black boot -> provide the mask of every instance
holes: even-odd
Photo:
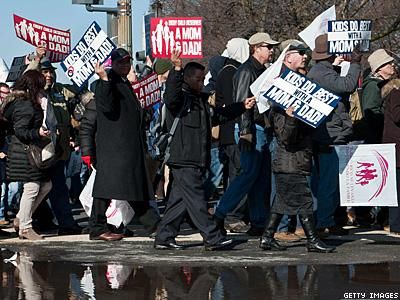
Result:
[[[304,231],[307,238],[307,249],[309,252],[313,252],[326,253],[333,252],[336,248],[332,246],[327,246],[326,244],[322,242],[318,236],[315,231],[315,227],[312,215],[299,215],[299,218]]]
[[[282,246],[274,239],[274,235],[278,227],[283,216],[282,214],[276,214],[274,213],[270,215],[270,219],[262,237],[261,236],[259,247],[264,250],[272,250],[281,251],[286,250],[286,247]]]
[[[227,234],[227,232],[224,226],[224,219],[218,217],[214,214],[213,218],[216,224],[218,229],[221,231],[222,235],[226,236]]]

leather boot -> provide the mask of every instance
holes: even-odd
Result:
[[[44,238],[40,235],[35,232],[32,228],[27,228],[29,229],[24,229],[19,232],[19,239],[37,240],[43,240]]]
[[[218,229],[221,231],[222,235],[226,236],[227,234],[227,232],[224,226],[225,226],[224,221],[225,220],[218,217],[214,214],[213,217]]]
[[[313,252],[326,253],[333,252],[336,248],[332,246],[328,246],[323,242],[322,242],[316,233],[315,228],[313,217],[312,215],[299,215],[299,218],[304,231],[307,238],[307,248],[308,252]]]
[[[275,234],[278,227],[283,216],[282,214],[271,214],[270,219],[262,237],[261,236],[259,247],[264,250],[270,250],[283,251],[287,248],[283,246],[278,243],[274,238],[274,234]]]

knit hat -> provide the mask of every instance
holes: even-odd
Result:
[[[153,66],[154,71],[159,75],[161,75],[170,70],[173,66],[170,60],[166,59],[157,59]]]
[[[312,52],[312,59],[317,61],[318,60],[323,60],[328,58],[332,56],[333,54],[328,53],[328,35],[326,34],[325,34],[318,36],[315,40],[315,47],[313,51]]]
[[[394,61],[394,58],[389,55],[388,54],[384,49],[379,49],[375,51],[368,57],[368,62],[371,68],[372,73],[375,73],[379,68],[388,63]]]
[[[264,32],[258,32],[256,33],[250,37],[249,41],[249,45],[255,45],[263,43],[266,43],[270,45],[277,45],[281,43],[279,42],[271,39],[271,38],[269,34]]]
[[[232,39],[228,41],[226,45],[226,49],[223,54],[223,56],[225,56],[235,60],[241,63],[244,63],[249,57],[249,51],[248,40],[241,38],[232,38]]]

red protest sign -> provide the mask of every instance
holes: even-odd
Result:
[[[158,79],[158,76],[155,72],[146,77],[142,80],[133,84],[132,86],[137,97],[142,107],[146,109],[152,106],[157,103],[161,101],[161,94],[160,87]]]
[[[14,14],[14,27],[17,37],[35,46],[40,46],[44,47],[48,50],[47,56],[51,62],[60,62],[67,56],[70,51],[70,32],[61,30],[43,25],[21,17]]]
[[[152,18],[150,26],[152,57],[165,58],[170,57],[172,49],[179,49],[182,51],[181,58],[202,58],[202,17],[182,17],[168,18]]]

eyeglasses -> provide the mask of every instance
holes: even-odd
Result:
[[[258,47],[268,48],[270,51],[273,47],[273,45],[265,44],[263,44]]]

